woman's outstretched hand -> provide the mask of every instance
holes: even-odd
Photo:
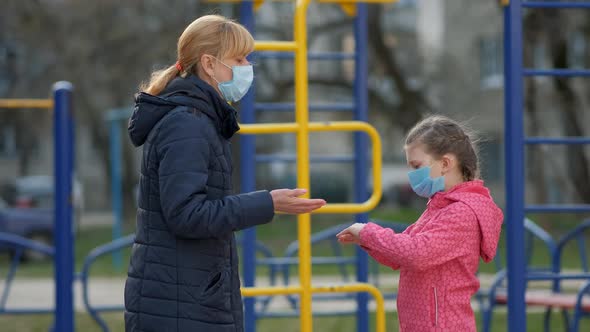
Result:
[[[355,223],[342,231],[336,235],[337,238],[340,243],[347,244],[358,244],[360,241],[360,233],[362,229],[367,225],[363,223]]]
[[[308,192],[304,189],[278,189],[270,192],[273,202],[275,211],[290,214],[302,214],[311,212],[327,204],[326,201],[322,199],[312,199],[298,198]]]

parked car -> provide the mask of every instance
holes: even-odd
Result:
[[[42,207],[53,208],[54,180],[53,176],[47,175],[35,175],[30,176],[19,177],[4,184],[2,191],[2,198],[10,205],[15,205],[19,207]],[[75,179],[73,183],[72,193],[74,205],[82,209],[83,207],[83,192],[81,183]]]
[[[3,232],[17,235],[52,246],[54,234],[53,209],[21,208],[2,208],[0,211],[0,232]],[[30,250],[24,250],[22,258],[26,261],[35,261],[45,259],[45,255],[39,252]],[[12,252],[12,247],[4,243],[0,243],[0,251],[5,252]]]
[[[0,191],[0,196],[6,203],[10,207],[27,209],[31,208],[44,209],[49,209],[53,210],[54,206],[54,180],[53,176],[43,175],[30,176],[20,177],[13,180],[2,185]],[[74,213],[74,224],[79,225],[82,212],[84,208],[83,191],[82,184],[78,181],[74,179],[72,191],[72,198]]]
[[[54,228],[54,182],[53,176],[37,175],[17,178],[0,186],[0,231],[18,235],[53,246]],[[72,196],[73,208],[73,231],[78,231],[83,207],[83,192],[81,184],[75,180],[73,184]],[[41,260],[44,255],[38,252],[26,250],[23,257],[24,260]],[[0,251],[7,251],[8,246],[0,244]]]

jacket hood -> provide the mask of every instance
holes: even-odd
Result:
[[[136,96],[134,110],[128,124],[128,130],[129,136],[134,146],[138,147],[144,144],[151,130],[156,124],[160,120],[171,110],[181,105],[156,96],[141,92]]]
[[[228,103],[221,99],[218,93],[207,83],[192,75],[185,77],[177,77],[170,82],[162,92],[157,96],[152,95],[142,92],[136,95],[134,110],[128,124],[128,130],[129,136],[133,144],[137,147],[144,144],[152,128],[170,111],[177,107],[182,106],[188,107],[202,112],[212,119],[218,130],[228,140],[239,128],[237,123],[236,112]]]
[[[481,180],[475,180],[462,183],[456,186],[447,192],[441,192],[434,195],[428,204],[433,204],[438,207],[443,207],[454,202],[461,202],[469,206],[476,216],[479,224],[481,238],[480,251],[480,255],[485,262],[491,261],[495,256],[500,235],[503,218],[502,210],[496,205],[491,196],[488,188],[486,188]]]

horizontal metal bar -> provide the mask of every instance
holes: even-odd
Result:
[[[125,309],[124,305],[102,305],[98,306],[90,306],[90,309],[97,312],[111,312],[122,311]]]
[[[338,131],[363,132],[369,136],[371,143],[372,173],[373,191],[368,200],[362,203],[327,204],[313,213],[348,213],[352,214],[370,211],[376,207],[380,200],[382,195],[382,182],[381,178],[382,160],[382,146],[379,134],[375,128],[366,122],[356,121],[341,121],[337,122],[313,122],[309,123],[309,130],[313,132]]]
[[[0,99],[0,108],[14,109],[17,108],[32,108],[49,109],[53,109],[53,99]]]
[[[346,4],[369,3],[393,3],[397,1],[395,0],[318,0],[318,2],[323,3],[327,3]]]
[[[264,258],[256,260],[257,264],[262,265],[296,265],[300,263],[298,257],[275,257],[273,258]],[[312,257],[312,264],[352,264],[356,262],[356,257]]]
[[[277,295],[294,294],[303,293],[303,288],[299,286],[289,286],[287,287],[245,287],[241,288],[241,292],[244,297],[249,297],[265,295]]]
[[[300,317],[299,311],[294,311],[290,312],[271,312],[257,313],[256,316],[258,318],[285,318]],[[330,316],[328,317],[337,316],[345,316],[354,315],[358,312],[355,310],[345,310],[341,311],[331,311],[327,312],[319,311],[314,311],[313,316],[323,317]]]
[[[240,134],[272,134],[293,133],[297,132],[299,127],[297,123],[264,123],[260,124],[240,124]]]
[[[293,41],[255,41],[255,50],[260,51],[270,51],[291,52],[297,50],[297,43]]]
[[[248,2],[252,2],[256,4],[265,2],[263,1],[265,0],[206,0],[203,2],[208,3],[235,3]],[[285,2],[290,1],[292,0],[273,0],[270,2]]]
[[[546,205],[529,205],[525,207],[525,212],[530,213],[544,213],[542,212],[551,213],[577,213],[590,212],[590,204],[574,204],[554,205],[548,204]]]
[[[0,311],[0,316],[3,315],[21,315],[42,314],[53,314],[54,312],[54,308],[13,308],[9,309],[5,309]]]
[[[590,280],[590,273],[580,273],[574,274],[576,273],[533,273],[526,276],[526,279],[530,281],[556,280]]]
[[[382,295],[378,289],[373,285],[362,283],[357,283],[353,284],[348,284],[329,286],[315,286],[311,288],[312,294],[331,293],[349,293],[368,292],[372,294],[376,300],[383,299]],[[242,287],[241,292],[244,297],[250,297],[264,295],[276,295],[297,294],[302,292],[303,288],[300,286],[287,286],[285,287]]]
[[[340,3],[346,4],[369,3],[393,3],[397,0],[317,0],[318,2],[323,3],[335,3],[339,4]],[[205,0],[206,3],[231,3],[248,2],[252,2],[255,4],[260,4],[264,2],[263,0]],[[267,0],[272,3],[277,2],[275,3],[288,2],[295,2],[292,0]]]
[[[590,76],[590,70],[584,69],[523,69],[523,76],[545,76],[566,77],[583,77]]]
[[[256,155],[256,161],[261,163],[282,162],[296,162],[296,155],[267,154],[265,155]],[[310,162],[317,163],[330,163],[351,162],[356,159],[352,156],[328,156],[310,155]]]
[[[49,256],[54,256],[55,252],[55,248],[46,244],[25,238],[19,235],[8,233],[0,232],[0,244],[6,247],[15,249],[20,248],[31,249],[34,251],[42,253]]]
[[[590,144],[590,137],[561,137],[563,138],[555,137],[556,138],[550,137],[530,137],[525,139],[525,144],[561,144],[565,145],[582,144]]]
[[[314,53],[308,53],[308,60],[355,60],[355,53],[339,52],[316,52]],[[267,51],[263,51],[261,52],[256,52],[254,58],[265,59],[294,59],[294,53],[277,52]]]
[[[366,122],[356,121],[337,121],[333,122],[311,122],[307,124],[309,132],[343,131],[358,132],[363,132],[367,134],[371,140],[372,158],[373,192],[368,200],[362,203],[328,204],[314,211],[313,213],[332,213],[355,214],[370,211],[376,207],[380,200],[382,195],[381,171],[382,167],[382,144],[379,134],[375,128]],[[241,124],[240,134],[266,134],[289,133],[297,132],[300,128],[298,124],[294,123],[270,123],[266,124]]]
[[[549,1],[522,1],[522,7],[529,8],[554,8],[556,9],[561,8],[565,9],[580,8],[590,8],[590,2],[581,2]]]
[[[328,103],[324,104],[313,104],[309,105],[309,111],[321,112],[326,111],[352,111],[355,109],[355,105],[352,103]],[[294,111],[295,107],[295,103],[255,103],[255,110],[262,111],[289,112]]]
[[[372,295],[375,301],[376,307],[376,332],[385,332],[385,310],[383,294],[373,285],[362,283],[358,283],[356,284],[350,284],[331,286],[316,286],[311,288],[311,292],[314,294],[321,293],[353,293],[366,292]],[[290,286],[288,287],[271,287],[249,288],[241,288],[242,296],[247,297],[266,295],[277,295],[303,293],[302,287],[296,287]]]

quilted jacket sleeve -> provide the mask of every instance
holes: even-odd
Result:
[[[472,246],[466,245],[469,241],[477,241],[479,237],[473,236],[478,233],[478,225],[476,217],[470,208],[462,203],[456,203],[454,206],[437,218],[431,221],[425,229],[419,233],[412,235],[401,233],[396,234],[390,228],[383,228],[373,223],[369,223],[360,233],[360,244],[372,257],[378,257],[388,265],[394,268],[405,267],[420,270],[425,270],[431,268],[467,254]]]
[[[169,229],[178,237],[191,238],[204,238],[219,237],[230,232],[270,222],[274,216],[274,209],[272,199],[268,191],[260,191],[237,195],[228,196],[218,200],[207,200],[207,182],[209,174],[210,146],[210,139],[207,135],[210,131],[208,120],[203,117],[199,118],[184,111],[169,117],[161,127],[156,144],[156,152],[159,163],[158,173],[159,177],[160,201],[164,216]]]

